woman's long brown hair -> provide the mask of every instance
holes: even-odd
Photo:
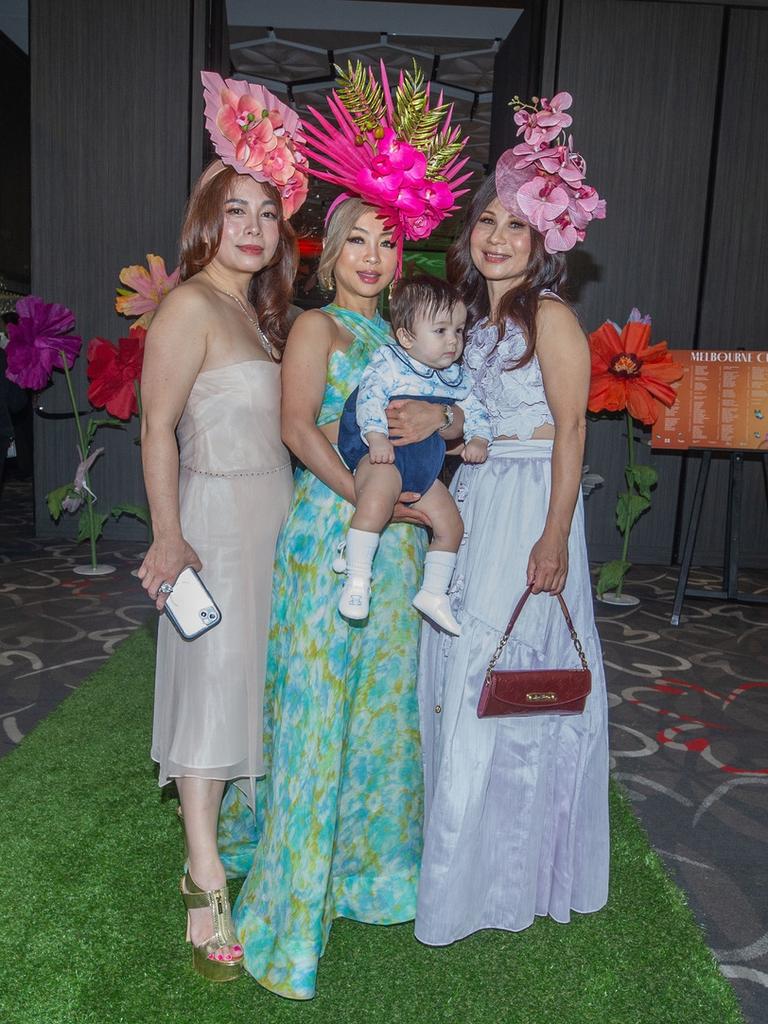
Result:
[[[261,183],[266,195],[275,202],[278,214],[279,241],[274,255],[269,265],[252,276],[247,297],[257,313],[261,328],[281,358],[289,328],[289,309],[293,295],[293,285],[298,265],[298,247],[294,230],[283,214],[279,191],[269,183]],[[194,186],[187,205],[180,241],[180,278],[183,282],[200,271],[215,257],[221,242],[225,201],[232,193],[238,174],[232,167],[224,166],[216,173],[215,161],[203,173]]]
[[[542,234],[531,227],[531,252],[523,277],[504,294],[494,317],[498,330],[497,345],[503,338],[507,321],[511,320],[522,329],[526,342],[526,348],[520,359],[504,369],[514,369],[526,365],[533,357],[537,340],[536,319],[541,291],[547,289],[556,292],[565,281],[566,267],[563,255],[546,253]],[[467,329],[490,317],[492,313],[486,280],[473,263],[470,250],[470,237],[479,218],[497,196],[494,174],[491,174],[480,187],[471,200],[459,235],[447,252],[446,266],[448,279],[460,292],[468,311]]]

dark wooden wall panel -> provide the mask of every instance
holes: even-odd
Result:
[[[97,334],[114,340],[127,331],[128,322],[115,314],[113,305],[119,270],[128,263],[144,263],[147,251],[163,255],[170,268],[175,267],[179,224],[190,181],[190,163],[195,174],[200,168],[199,133],[194,138],[190,129],[192,74],[202,66],[204,39],[199,26],[205,17],[205,0],[133,0],[128,4],[112,0],[69,0],[64,17],[59,0],[37,0],[31,5],[30,48],[32,67],[32,289],[47,300],[65,303],[76,313],[78,330],[86,340]],[[47,421],[37,416],[35,427],[36,528],[39,534],[73,533],[75,519],[64,517],[60,529],[49,519],[44,500],[45,492],[66,480],[76,467],[74,428],[69,421]],[[93,487],[107,501],[144,501],[135,419],[127,432],[109,431],[100,435],[108,453],[94,466]],[[42,405],[51,412],[68,409],[62,375],[57,372],[55,385],[42,394]],[[75,379],[82,409],[86,407],[86,362],[83,354],[76,365]],[[128,520],[109,527],[113,536],[142,536],[144,529]]]
[[[765,188],[768,156],[768,10],[733,10],[728,13],[726,60],[721,103],[722,107],[699,335],[699,348],[768,349],[768,195]],[[750,456],[745,463],[742,526],[742,560],[745,565],[768,565],[768,516],[764,478],[759,459]],[[710,561],[722,555],[728,471],[726,460],[718,459],[711,472],[697,543],[697,562]],[[697,466],[692,464],[687,475],[686,512],[691,501]],[[763,421],[756,421],[756,426],[768,431],[768,407]]]
[[[0,94],[3,98],[0,108],[0,138],[2,142],[2,156],[0,160],[0,275],[13,289],[28,286],[30,275],[30,64],[28,55],[0,31]]]
[[[540,91],[543,72],[544,41],[546,28],[547,8],[546,0],[528,0],[513,28],[501,45],[494,61],[493,96],[491,115],[491,133],[490,166],[494,166],[499,156],[508,148],[516,144],[516,126],[513,120],[513,112],[508,103],[514,96],[527,97]]]
[[[574,138],[577,149],[585,155],[588,167],[587,179],[608,201],[608,219],[591,224],[586,243],[569,255],[569,272],[577,290],[577,307],[588,332],[609,318],[622,323],[634,305],[654,317],[654,339],[689,348],[694,341],[717,86],[717,73],[723,13],[717,6],[613,0],[561,0],[561,22],[555,88],[573,93]],[[606,486],[592,494],[587,504],[588,539],[592,558],[617,557],[620,537],[612,526],[617,489],[622,486],[625,446],[620,423],[601,422],[590,425],[587,459],[592,469],[606,477]],[[658,464],[660,479],[651,510],[633,531],[632,554],[637,560],[666,562],[671,554],[681,458],[652,455],[645,450],[639,458]]]

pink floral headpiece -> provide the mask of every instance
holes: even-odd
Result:
[[[319,126],[304,122],[303,131],[309,141],[299,148],[324,169],[309,168],[312,174],[341,187],[346,194],[356,196],[376,208],[400,248],[404,239],[417,240],[427,238],[444,218],[457,208],[455,200],[467,190],[458,188],[471,174],[458,176],[467,159],[458,159],[465,142],[458,126],[451,127],[452,108],[443,103],[442,92],[435,107],[430,107],[430,91],[416,62],[412,71],[401,73],[393,99],[383,62],[380,67],[380,83],[371,69],[358,61],[344,72],[337,65],[338,84],[328,101],[337,126],[309,107]]]
[[[495,172],[497,195],[505,209],[523,219],[542,234],[546,251],[552,253],[568,251],[577,243],[584,240],[587,226],[592,219],[604,219],[607,205],[594,188],[584,183],[586,164],[582,156],[573,150],[573,137],[564,133],[573,121],[566,112],[572,103],[571,94],[561,91],[550,100],[534,98],[532,105],[525,104],[516,97],[510,105],[515,107],[514,121],[518,126],[517,136],[524,135],[524,141],[503,153],[498,161]]]
[[[281,194],[284,216],[289,217],[298,210],[306,198],[308,189],[307,161],[296,145],[301,138],[302,123],[294,111],[262,86],[230,79],[224,80],[215,72],[201,71],[204,88],[206,126],[215,151],[224,163],[260,182],[270,182]]]

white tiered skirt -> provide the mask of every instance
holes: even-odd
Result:
[[[456,639],[425,625],[422,632],[419,689],[426,794],[424,848],[415,931],[417,938],[430,945],[445,945],[480,929],[523,930],[540,914],[567,923],[572,912],[597,912],[607,901],[609,857],[607,708],[602,658],[594,620],[581,495],[575,509],[569,542],[569,571],[564,595],[592,671],[592,691],[582,716],[541,715],[477,719],[476,708],[488,661],[525,586],[528,556],[543,530],[549,501],[552,441],[495,441],[486,464],[460,467],[451,487],[464,520],[465,532],[451,589],[452,608],[463,630]],[[497,667],[522,669],[579,667],[557,600],[543,593],[529,598]]]

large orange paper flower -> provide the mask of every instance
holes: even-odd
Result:
[[[150,253],[146,255],[149,270],[140,265],[134,265],[121,269],[119,279],[128,288],[118,288],[115,304],[115,308],[118,313],[127,317],[135,316],[139,317],[129,329],[148,328],[155,311],[165,295],[177,285],[180,271],[177,267],[171,274],[167,274],[163,258]]]
[[[592,362],[592,374],[588,407],[591,412],[613,412],[627,410],[631,417],[647,425],[654,423],[662,412],[662,405],[670,407],[673,403],[677,394],[670,384],[683,376],[683,367],[674,361],[665,342],[650,346],[651,325],[648,318],[642,318],[634,309],[630,320],[619,333],[616,325],[608,321],[589,336]]]

